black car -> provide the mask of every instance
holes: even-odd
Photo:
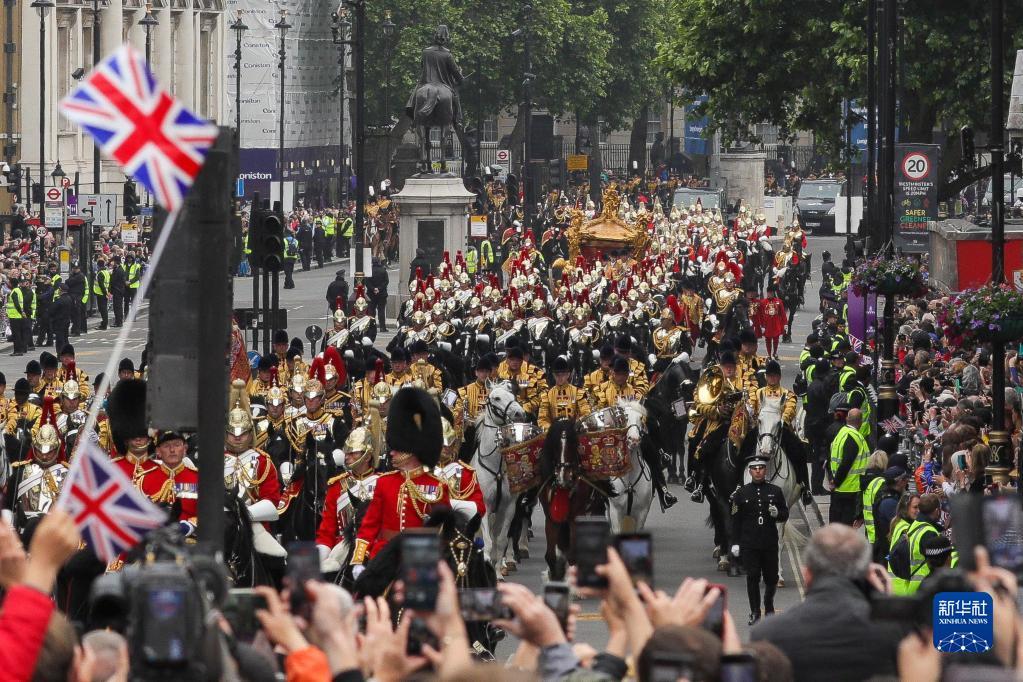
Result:
[[[844,180],[808,180],[802,182],[796,200],[796,210],[799,216],[800,222],[807,231],[817,235],[835,235],[835,219],[836,203],[839,198],[846,196],[847,186]]]

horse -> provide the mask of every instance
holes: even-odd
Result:
[[[295,459],[295,463],[285,462],[292,470],[289,477],[289,484],[283,493],[290,498],[285,508],[279,511],[280,516],[276,524],[276,532],[282,536],[283,545],[293,541],[307,541],[314,540],[321,517],[329,480],[335,468],[331,456],[320,452],[326,446],[318,446],[312,435],[307,434],[306,454]],[[296,495],[288,494],[293,485],[298,489]],[[282,465],[282,472],[287,469]]]
[[[650,472],[641,453],[641,447],[653,447],[643,423],[647,415],[647,411],[639,401],[621,400],[618,405],[624,409],[626,417],[626,446],[629,451],[630,468],[624,475],[610,479],[612,493],[609,499],[609,516],[612,533],[633,532],[643,530],[653,498],[653,486]]]
[[[705,463],[705,475],[710,484],[705,486],[706,496],[710,511],[710,523],[714,530],[714,555],[718,560],[718,570],[723,571],[734,569],[729,559],[732,542],[731,498],[742,482],[742,461],[739,448],[734,446],[727,434],[728,425],[725,424],[726,433],[717,452],[703,452],[702,457]]]
[[[788,319],[782,342],[791,342],[791,331],[795,315],[802,302],[802,291],[800,283],[800,275],[796,267],[789,266],[782,275],[779,282],[779,295],[788,314]]]
[[[575,421],[569,420],[559,420],[551,426],[545,439],[540,462],[542,482],[538,494],[540,503],[545,515],[546,559],[549,579],[559,581],[564,579],[566,572],[566,559],[574,542],[575,520],[578,516],[593,513],[602,514],[603,498],[594,485],[585,479],[579,462],[578,439]]]
[[[684,443],[689,418],[685,412],[678,417],[673,410],[673,405],[680,400],[691,401],[693,397],[694,384],[687,370],[687,364],[677,359],[663,370],[643,402],[647,412],[647,429],[652,444],[669,459],[669,477],[682,477],[684,466]]]
[[[490,387],[486,408],[481,410],[476,422],[476,450],[472,460],[484,498],[487,510],[484,535],[491,565],[498,571],[509,543],[509,532],[516,507],[515,500],[511,493],[507,478],[504,474],[504,465],[498,435],[500,427],[510,423],[524,422],[528,415],[517,400],[510,382],[499,382]]]

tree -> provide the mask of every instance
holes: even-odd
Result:
[[[841,104],[846,96],[863,103],[866,99],[866,0],[816,0],[811,3],[794,3],[787,0],[759,0],[755,2],[731,2],[724,0],[670,0],[667,11],[669,31],[659,44],[657,61],[673,82],[694,93],[709,94],[705,109],[713,130],[720,130],[726,141],[747,137],[750,127],[758,123],[773,123],[785,134],[808,129],[825,152],[841,149]],[[989,127],[990,89],[988,0],[931,0],[925,3],[900,2],[902,118],[905,122],[904,141],[931,142],[935,128],[951,130],[967,124],[984,131]],[[1006,12],[1004,74],[1010,79],[1016,46],[1023,44],[1023,20],[1018,12]]]

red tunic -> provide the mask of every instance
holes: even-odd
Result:
[[[347,472],[330,480],[326,495],[320,523],[317,530],[316,543],[332,549],[341,540],[343,531],[350,521],[354,509],[352,505],[372,495],[378,475],[371,474],[362,479],[357,479]],[[356,500],[342,500],[343,495],[356,496]]]
[[[783,335],[787,324],[787,314],[782,300],[777,297],[771,297],[760,300],[758,321],[757,324],[761,330],[761,335],[768,338],[776,338]]]
[[[364,563],[366,557],[372,558],[394,537],[406,529],[423,527],[423,519],[429,512],[433,504],[450,504],[448,486],[440,479],[422,468],[409,472],[392,471],[379,476],[374,493],[358,531],[352,564]]]
[[[163,465],[161,467],[171,480],[174,489],[175,499],[180,502],[181,512],[178,520],[187,521],[193,524],[197,523],[197,508],[198,472],[194,465],[186,460],[179,465],[177,469],[172,470]]]
[[[130,455],[119,457],[112,460],[132,481],[134,485],[155,502],[173,502],[173,489],[168,484],[169,478],[166,472],[159,464],[149,459],[138,460]]]
[[[439,470],[439,474],[448,482],[449,494],[455,499],[468,501],[474,503],[478,514],[482,517],[486,512],[486,507],[482,492],[478,482],[475,470],[470,466],[459,461],[451,463]],[[457,485],[450,484],[457,474]]]

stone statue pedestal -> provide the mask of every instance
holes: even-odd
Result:
[[[425,257],[432,265],[435,273],[442,260],[444,251],[448,251],[453,264],[457,250],[465,252],[467,240],[469,205],[475,198],[474,194],[465,189],[461,178],[450,174],[417,174],[407,179],[401,191],[392,195],[399,207],[400,217],[398,306],[402,304],[409,296],[410,265],[418,249],[423,249]]]

